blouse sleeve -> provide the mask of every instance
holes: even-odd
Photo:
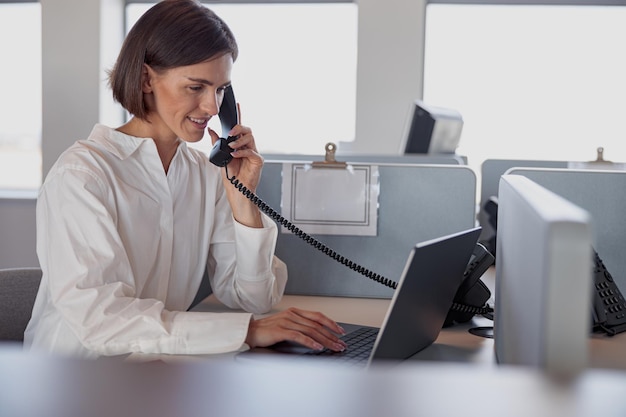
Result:
[[[207,266],[213,292],[220,301],[231,308],[241,308],[255,314],[267,313],[280,300],[283,295],[287,280],[287,266],[274,253],[277,236],[277,226],[267,215],[262,214],[263,228],[251,228],[236,222],[233,217],[226,197],[223,193],[217,202],[215,227],[211,242]]]
[[[132,267],[116,228],[115,214],[108,201],[111,197],[97,176],[85,170],[66,169],[55,173],[42,188],[37,205],[37,224],[38,232],[37,249],[44,276],[45,298],[84,347],[103,355],[113,355],[137,352],[150,353],[185,354],[218,353],[240,349],[244,343],[251,315],[247,313],[223,313],[168,311],[161,300],[149,298],[139,298]],[[266,275],[270,275],[271,268],[267,267]],[[267,248],[263,257],[269,256]]]

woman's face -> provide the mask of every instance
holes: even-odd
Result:
[[[173,140],[180,138],[188,142],[196,142],[202,139],[208,122],[212,116],[217,115],[224,95],[224,90],[230,83],[230,78],[233,62],[231,54],[227,54],[197,64],[169,69],[158,73],[148,66],[145,66],[143,91],[149,113],[148,118],[151,124],[152,137],[156,140]]]

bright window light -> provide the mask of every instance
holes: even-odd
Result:
[[[41,146],[42,106],[41,23],[41,8],[39,3],[0,3],[0,54],[3,64],[0,68],[0,136],[0,190],[36,190],[41,184],[42,169]]]
[[[241,123],[252,128],[259,150],[263,153],[284,153],[323,154],[326,142],[354,141],[356,106],[357,12],[357,6],[353,3],[245,4],[206,4],[231,26],[239,45],[240,55],[233,69],[232,79],[236,97],[241,106]],[[129,28],[151,4],[129,4],[126,9]],[[210,140],[200,141],[199,148],[210,148]],[[219,123],[210,124],[219,133]]]
[[[626,124],[623,117],[626,112],[626,54],[622,53],[623,41],[626,37],[626,6],[534,6],[454,5],[432,4],[427,7],[424,101],[433,105],[453,108],[460,111],[465,121],[459,152],[467,156],[470,165],[479,170],[484,159],[528,159],[574,161],[595,160],[597,147],[603,147],[605,160],[626,162]]]

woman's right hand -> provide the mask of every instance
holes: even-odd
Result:
[[[294,342],[315,350],[321,350],[325,348],[338,352],[344,351],[347,346],[338,336],[346,333],[337,323],[321,313],[292,307],[279,313],[260,319],[252,319],[245,342],[251,347],[266,347],[282,341]]]

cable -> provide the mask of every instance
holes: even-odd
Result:
[[[451,308],[458,312],[465,313],[470,313],[476,315],[476,314],[483,315],[487,315],[493,313],[494,309],[487,304],[481,307],[477,307],[459,303],[453,302],[452,306]]]
[[[235,176],[229,177],[228,170],[228,165],[224,165],[226,177],[231,184],[258,207],[262,211],[275,221],[286,228],[292,233],[323,253],[345,266],[383,285],[395,290],[397,287],[397,283],[379,274],[375,273],[348,259],[341,255],[313,237],[307,234],[285,218],[262,200],[254,193],[242,184]],[[494,310],[487,305],[480,307],[471,306],[454,302],[451,308],[457,311],[483,315],[492,313]]]
[[[244,186],[235,176],[229,177],[227,165],[225,165],[226,177],[232,185],[251,201],[261,210],[271,218],[286,228],[295,235],[325,254],[345,266],[381,284],[393,289],[397,289],[397,283],[379,274],[375,273],[348,259],[341,255],[313,237],[304,232],[273,209],[251,191]]]

